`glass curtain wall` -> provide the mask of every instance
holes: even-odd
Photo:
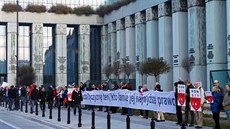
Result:
[[[7,40],[6,35],[6,25],[0,25],[0,83],[2,84],[3,81],[7,81],[7,75],[6,77],[7,73],[7,62],[6,58],[7,54],[6,41],[7,41],[6,38]]]
[[[68,27],[67,30],[67,82],[68,84],[72,84],[73,83],[78,84],[78,27]]]
[[[30,60],[31,55],[30,46],[31,46],[30,41],[31,35],[30,37],[31,27],[29,26],[19,26],[19,35],[18,50],[18,66],[20,67],[26,65],[31,65],[31,58]]]
[[[55,27],[51,26],[44,26],[43,29],[43,56],[44,61],[43,68],[43,77],[44,85],[46,88],[50,86],[55,84],[55,45],[54,41],[55,41],[54,31]]]
[[[96,26],[90,26],[90,80],[94,82],[92,83],[99,83],[101,80],[101,31],[100,27]]]

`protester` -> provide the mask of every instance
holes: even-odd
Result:
[[[193,127],[194,125],[194,111],[191,111],[190,108],[190,89],[193,89],[194,88],[191,82],[190,81],[186,81],[185,86],[186,84],[186,100],[185,111],[185,115],[184,122],[185,126]],[[189,114],[190,116],[190,123],[188,126],[189,120]]]
[[[12,111],[13,110],[14,98],[15,94],[14,96],[14,86],[12,86],[14,85],[10,86],[10,88],[8,92],[9,100],[9,111]]]
[[[31,113],[35,112],[34,111],[34,106],[37,105],[38,100],[39,96],[39,92],[37,88],[36,90],[36,84],[35,86],[34,84],[33,89],[31,92]]]
[[[112,83],[111,90],[112,91],[117,90],[118,86],[117,88],[116,83],[114,83],[113,85]],[[111,113],[116,113],[117,111],[117,107],[110,107]]]
[[[3,98],[5,102],[5,106],[7,109],[7,105],[9,104],[9,89],[7,85],[4,89],[3,94]]]
[[[159,112],[158,110],[157,115],[157,120],[155,121],[160,122],[164,122],[165,120],[163,112]],[[163,92],[162,88],[161,90],[161,85],[159,84],[157,85],[156,86],[156,91],[161,92]]]
[[[148,119],[148,117],[149,111],[147,110],[139,110],[140,112],[140,116],[146,119]],[[148,91],[148,89],[146,85],[146,84],[143,86],[139,86],[140,91],[139,92],[142,97],[143,93]],[[145,114],[144,115],[144,113],[145,113]]]
[[[176,124],[181,126],[182,124],[182,115],[181,106],[178,106],[178,84],[184,84],[184,82],[182,81],[177,81],[179,82],[175,82],[174,85],[175,99],[176,105],[176,109],[177,123]]]
[[[194,128],[202,128],[203,124],[203,110],[205,99],[204,91],[202,87],[201,88],[198,82],[195,82],[194,85],[195,88],[200,90],[201,102],[201,111],[195,111],[195,113],[194,111],[196,120],[197,126]]]
[[[224,94],[223,105],[228,121],[229,125],[230,123],[230,85],[226,85],[225,87],[226,91],[225,96]]]
[[[128,114],[128,111],[126,107],[122,107],[122,110],[121,115],[125,115]],[[127,90],[127,84],[126,83],[120,83],[120,86],[122,84],[121,89],[123,90]]]
[[[68,92],[68,88],[67,85],[64,89],[64,91],[62,95],[63,97],[63,101],[65,108],[67,108],[68,100],[68,94],[67,96]]]
[[[220,129],[219,119],[220,117],[220,113],[219,106],[221,103],[221,97],[222,97],[220,89],[217,87],[213,87],[212,92],[213,99],[213,103],[211,103],[211,109],[213,116],[213,118],[215,122],[215,128],[213,129]]]
[[[21,92],[21,98],[22,104],[21,102],[22,106],[24,106],[27,100],[27,92],[25,84],[24,86],[22,86],[20,90]]]
[[[103,82],[105,83],[101,86],[103,87],[103,91],[109,91],[109,87],[107,82]],[[108,112],[109,111],[109,107],[107,106],[104,107],[107,109],[103,112]]]
[[[81,89],[80,91],[78,87],[79,86],[75,86],[75,88],[73,92],[72,93],[72,97],[74,108],[75,110],[77,106],[78,110],[81,108],[81,101],[83,100],[82,95]]]
[[[48,107],[49,109],[52,108],[53,104],[53,101],[54,97],[52,85],[50,85],[48,92],[47,100],[48,102]]]
[[[45,110],[45,106],[46,96],[46,92],[44,86],[41,86],[41,89],[39,93],[40,104],[40,108],[41,110]]]

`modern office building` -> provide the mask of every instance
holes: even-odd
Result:
[[[17,30],[16,13],[7,13],[0,10],[0,77],[1,81],[6,80],[11,84],[15,84],[16,72],[16,65],[20,66],[29,64],[34,67],[36,74],[36,82],[38,85],[45,84],[45,85],[54,84],[58,86],[63,86],[81,81],[94,80],[106,80],[105,74],[101,71],[105,65],[119,62],[120,64],[129,62],[138,66],[139,63],[153,57],[161,58],[169,63],[171,70],[166,74],[160,75],[159,80],[164,91],[168,91],[173,89],[173,83],[179,79],[195,81],[200,81],[205,89],[210,90],[213,80],[219,80],[222,86],[229,81],[230,57],[229,51],[230,39],[230,0],[137,0],[129,4],[121,7],[102,17],[96,14],[88,16],[83,15],[79,16],[72,14],[63,15],[51,13],[41,13],[19,12],[19,41],[17,45]],[[24,7],[29,4],[41,4],[50,7],[54,4],[60,3],[73,7],[89,5],[96,8],[104,4],[113,4],[115,0],[81,0],[77,1],[69,0],[19,0],[19,4]],[[151,90],[153,86],[153,77],[150,76],[142,78],[139,72],[135,72],[130,78],[136,80],[136,86],[146,84]],[[193,63],[191,70],[184,68],[182,62],[186,59]],[[14,2],[16,0],[4,0],[4,2],[0,2],[1,7],[5,3]],[[124,74],[119,76],[124,79]],[[18,57],[18,64],[16,61]],[[116,77],[111,76],[112,79]]]

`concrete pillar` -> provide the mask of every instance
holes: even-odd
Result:
[[[79,32],[78,39],[79,39],[78,43],[79,47],[78,46],[79,50],[79,54],[78,58],[79,66],[78,71],[79,69],[79,82],[83,82],[83,83],[87,81],[88,80],[90,80],[90,25],[80,25],[79,28]]]
[[[34,69],[36,78],[35,79],[35,83],[38,87],[39,86],[43,85],[43,63],[44,59],[42,58],[44,58],[43,51],[43,24],[39,23],[35,23],[33,24],[32,25],[32,65]]]
[[[106,80],[107,79],[104,73],[103,72],[104,67],[108,64],[109,59],[108,54],[108,27],[106,26],[102,26],[101,31],[101,68],[102,72],[101,70],[102,76],[102,80]]]
[[[65,24],[57,24],[56,27],[55,45],[55,85],[58,86],[66,86],[67,84],[67,52],[67,39],[66,35],[67,31],[67,25]]]
[[[141,12],[139,12],[135,14],[135,38],[136,54],[135,52],[136,56],[136,61],[137,67],[139,67],[139,65],[140,63],[145,61],[146,59],[147,50],[146,49],[146,29],[145,20],[146,22],[145,17],[145,13]],[[136,73],[136,87],[140,86],[141,85],[146,84],[146,76],[142,76],[139,72],[138,70]],[[138,68],[136,68],[138,69],[140,68]]]
[[[223,56],[226,54],[227,48],[227,43],[226,45],[227,40],[226,35],[227,35],[227,31],[226,26],[227,26],[226,9],[226,1],[220,0],[206,0],[206,37],[207,45],[206,43],[207,65],[207,89],[209,90],[213,90],[209,87],[213,86],[213,84],[210,84],[210,71],[213,70],[226,70],[227,68],[227,56]],[[227,81],[225,77],[227,76],[226,72],[221,73],[226,75],[220,76],[214,76],[213,80],[218,80],[221,82],[223,82],[222,85],[226,85],[224,83]]]
[[[116,24],[114,23],[109,23],[108,26],[108,40],[109,44],[107,45],[110,45],[108,50],[109,54],[109,64],[113,65],[111,64],[115,63],[116,59],[116,54],[117,50],[116,45]],[[115,77],[112,73],[111,78],[111,79],[115,79]]]
[[[196,81],[200,81],[206,90],[207,75],[206,66],[206,35],[205,16],[205,0],[188,0],[188,49],[190,61],[193,62],[194,65],[190,73],[190,79],[193,84]]]
[[[172,2],[172,13],[173,31],[173,82],[175,82],[179,80],[179,78],[183,80],[189,80],[188,76],[189,72],[184,68],[182,66],[182,62],[184,59],[188,59],[188,22],[187,5],[187,1],[185,0],[175,0],[173,1]]]
[[[125,17],[125,39],[126,49],[125,51],[126,59],[125,61],[131,64],[135,65],[136,60],[135,55],[135,38],[134,17],[132,16],[129,16]],[[135,79],[135,77],[134,73],[132,74],[131,74],[129,78],[131,79]]]
[[[17,46],[16,39],[17,41],[16,32],[17,25],[18,24],[9,22],[7,25],[7,54],[8,52],[7,57],[7,80],[9,85],[15,85],[16,83],[16,72],[17,58],[16,60],[17,52]]]
[[[171,7],[171,3],[167,2],[158,5],[158,15],[159,21],[158,19],[159,29],[159,57],[166,61],[170,66],[171,67],[172,67],[173,61],[173,51],[172,46],[173,48],[172,41],[172,26]],[[160,83],[163,90],[166,91],[171,91],[173,88],[173,72],[171,68],[170,71],[168,73],[160,75],[159,80]]]
[[[157,7],[153,7],[155,8],[150,8],[146,10],[146,42],[147,58],[159,58],[159,46],[158,41],[159,43],[158,36],[158,11]],[[148,76],[147,79],[147,83],[148,89],[153,89],[156,81],[155,77],[151,76]]]
[[[117,50],[116,55],[116,61],[119,62],[120,66],[124,63],[125,63],[125,52],[126,48],[125,43],[125,23],[123,19],[121,20],[122,19],[116,21],[116,42],[117,40],[116,46]],[[123,73],[121,73],[119,77],[119,79],[125,79],[125,74]]]

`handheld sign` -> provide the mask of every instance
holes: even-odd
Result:
[[[179,106],[185,106],[186,102],[186,86],[184,85],[178,85],[177,91],[178,93],[178,99],[177,97],[178,103],[177,101],[178,105]]]
[[[201,97],[200,90],[198,89],[190,89],[190,107],[191,111],[201,111]]]
[[[72,101],[72,93],[74,90],[74,88],[68,88],[68,94],[67,92],[68,96],[68,101]]]
[[[213,101],[212,92],[210,91],[205,91],[205,98],[207,103],[213,103]]]

